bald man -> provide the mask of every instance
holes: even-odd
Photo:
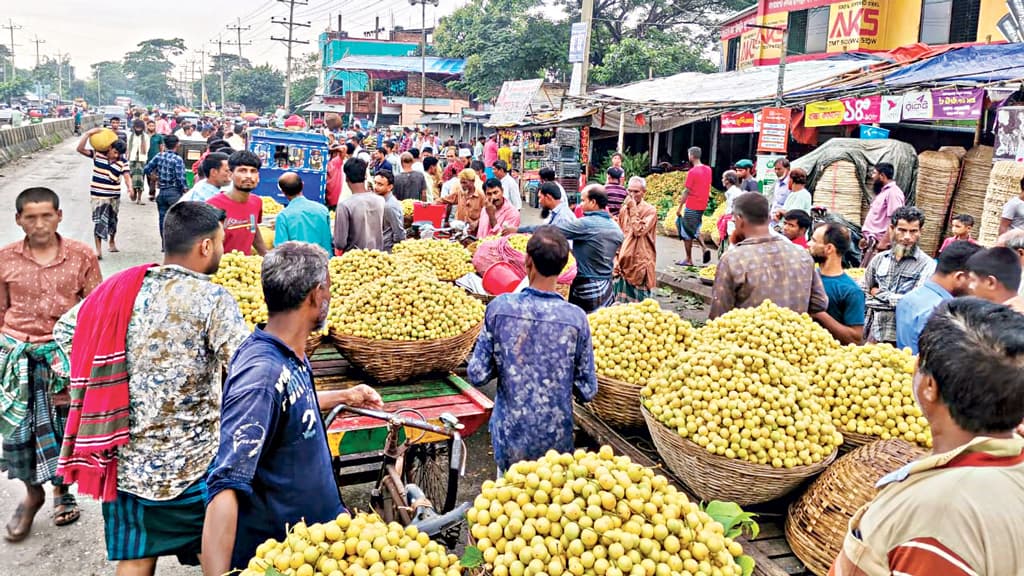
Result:
[[[315,244],[322,247],[329,255],[333,254],[330,220],[328,209],[322,204],[307,199],[303,194],[303,182],[296,172],[285,172],[279,178],[278,187],[287,200],[287,206],[276,216],[274,244],[281,244],[287,241],[299,241]]]

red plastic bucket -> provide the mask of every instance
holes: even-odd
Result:
[[[431,222],[434,228],[441,228],[447,209],[447,204],[426,204],[418,202],[414,204],[413,215],[413,223],[418,222],[427,221]]]
[[[498,262],[489,267],[483,277],[483,287],[490,295],[499,295],[512,292],[521,282],[523,278],[519,273],[514,266],[506,262]]]

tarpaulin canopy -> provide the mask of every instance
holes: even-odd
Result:
[[[955,48],[922,61],[908,65],[885,76],[884,84],[892,88],[914,85],[964,83],[985,83],[1014,80],[1024,78],[1024,42],[1011,44],[999,44],[979,45]]]
[[[401,73],[421,73],[423,63],[419,57],[378,56],[346,56],[330,66],[331,70],[340,70]],[[425,57],[425,71],[427,75],[448,77],[461,75],[465,68],[465,60],[459,59],[432,57]]]
[[[596,90],[593,96],[632,102],[682,105],[723,104],[767,100],[775,97],[778,73],[778,66],[758,66],[740,70],[708,74],[691,72],[609,88]],[[870,63],[856,60],[833,61],[829,60],[795,62],[787,65],[784,81],[784,92],[791,92],[825,84],[830,79],[865,68]]]

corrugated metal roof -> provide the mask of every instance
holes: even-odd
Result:
[[[346,56],[329,67],[335,70],[358,70],[400,72],[421,72],[421,57],[373,56]],[[426,73],[432,75],[455,76],[461,75],[465,68],[465,60],[448,58],[426,57],[425,61]]]

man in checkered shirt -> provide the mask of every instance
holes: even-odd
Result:
[[[896,210],[891,218],[889,232],[892,246],[890,250],[880,253],[871,260],[866,270],[863,283],[866,294],[865,336],[868,342],[886,342],[896,346],[896,305],[902,297],[931,277],[936,267],[935,260],[922,251],[918,245],[925,218],[922,210],[912,206],[904,206]]]

